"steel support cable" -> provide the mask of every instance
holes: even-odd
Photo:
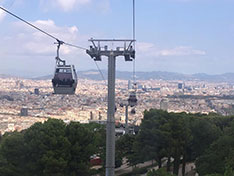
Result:
[[[30,26],[39,31],[50,37],[54,39],[59,43],[72,47],[77,48],[83,50],[85,50],[86,52],[87,49],[83,47],[72,44],[65,42],[64,42],[61,40],[60,40],[56,37],[41,29],[25,20],[9,11],[4,8],[0,6],[0,9],[11,15],[16,18]],[[97,68],[102,77],[102,78],[104,81],[106,85],[106,81],[103,74],[98,65],[96,62],[97,61],[94,61]]]
[[[134,50],[136,50],[136,42],[135,44],[136,37],[135,22],[135,0],[133,0],[133,34],[134,46]],[[136,65],[135,67],[136,63],[135,65],[136,55],[133,61],[133,81],[135,85],[136,83],[136,76],[135,69]]]
[[[36,29],[48,36],[58,41],[61,41],[59,39],[48,33],[42,30],[34,25],[30,23],[18,16],[14,14],[2,7],[0,7],[0,9],[11,15],[16,18],[23,22]]]
[[[133,40],[135,40],[135,4],[135,0],[133,0]],[[135,41],[134,42],[134,47],[135,47]],[[134,49],[135,49],[135,48],[134,48]]]
[[[64,42],[56,37],[43,30],[27,21],[16,15],[11,12],[0,6],[0,9],[4,11],[14,17],[25,23],[35,29],[54,39],[59,43],[60,43],[73,47],[84,50],[86,50],[86,48],[71,44],[70,44],[66,42]]]
[[[86,52],[87,49],[83,47],[71,44],[64,42],[64,46],[65,45],[73,47],[83,50],[85,50]]]
[[[107,83],[103,73],[102,72],[96,61],[94,61],[97,68],[105,84],[106,86],[107,84]]]

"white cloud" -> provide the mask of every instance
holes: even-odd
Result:
[[[62,10],[66,12],[70,11],[76,8],[80,8],[89,4],[92,4],[90,3],[94,0],[40,0],[40,4],[41,6],[44,10],[48,10],[52,8],[58,9]]]
[[[155,48],[156,46],[152,43],[139,42],[138,44],[137,42],[137,49],[143,52],[147,52],[150,51],[150,50]]]
[[[201,50],[195,49],[191,48],[193,47],[184,46],[180,46],[170,49],[163,49],[159,47],[152,43],[148,43],[141,42],[137,43],[137,50],[139,55],[142,56],[156,57],[159,56],[182,56],[199,55],[206,55],[206,52]]]
[[[48,11],[52,9],[61,10],[65,12],[68,12],[86,7],[91,7],[94,9],[99,11],[100,12],[106,12],[110,10],[110,0],[40,0],[40,6],[43,10]]]
[[[5,71],[12,74],[31,73],[34,75],[42,75],[51,74],[53,71],[55,63],[55,58],[57,49],[57,45],[54,44],[55,40],[36,30],[20,22],[11,23],[11,26],[4,36],[0,36],[1,38],[0,49],[0,60],[2,64],[1,68],[11,68],[11,71]],[[39,20],[30,23],[32,23],[50,34],[63,41],[72,44],[88,48],[88,41],[89,37],[85,35],[79,33],[78,27],[74,26],[60,26],[56,25],[54,21],[50,20]],[[68,62],[66,64],[74,64],[77,70],[84,68],[88,69],[95,68],[95,66],[90,58],[86,53],[85,50],[81,50],[70,46],[62,45],[60,51],[60,57]]]
[[[41,56],[39,55],[50,56],[55,55],[56,51],[56,46],[52,44],[56,41],[55,40],[36,30],[35,30],[20,22],[13,23],[13,32],[9,36],[11,37],[4,37],[3,40],[5,44],[6,51],[10,48],[14,48],[8,55],[22,55],[27,56],[34,55]],[[32,23],[55,37],[59,39],[69,43],[83,45],[87,39],[85,36],[80,35],[77,26],[66,27],[62,27],[58,26],[51,20],[38,20]],[[61,48],[61,54],[68,55],[73,55],[78,53],[81,51],[77,51],[77,49],[63,45]]]
[[[193,49],[192,47],[182,46],[177,47],[172,49],[161,50],[160,52],[160,55],[165,56],[182,56],[197,55],[205,55],[206,53],[205,51]]]
[[[61,8],[65,11],[69,11],[73,9],[74,7],[79,6],[85,5],[91,2],[91,0],[56,0],[56,1]]]
[[[0,22],[4,19],[5,15],[6,15],[4,11],[0,10]]]
[[[50,38],[44,34],[20,22],[16,22],[11,24],[12,25],[7,32],[5,36],[1,36],[0,53],[1,62],[6,68],[19,69],[23,72],[35,72],[35,74],[42,75],[53,72],[55,61],[54,59],[56,55],[56,45],[52,44],[56,41]],[[160,63],[155,57],[161,56],[162,59],[167,56],[177,56],[200,55],[205,55],[204,51],[197,50],[190,47],[182,46],[169,49],[162,48],[153,43],[141,42],[137,43],[137,62],[142,70],[147,69],[151,69],[156,67],[160,67]],[[76,26],[70,26],[68,27],[56,25],[53,20],[38,20],[31,23],[42,29],[56,37],[66,42],[87,48],[89,43],[88,40],[90,36],[79,33],[79,28]],[[62,59],[66,59],[68,64],[72,64],[76,65],[77,70],[81,70],[95,68],[95,65],[88,55],[82,50],[64,45],[62,45],[60,54]],[[126,68],[128,66],[125,62],[118,68]],[[106,59],[103,59],[104,63],[102,63],[103,67],[106,68]],[[169,57],[168,60],[172,60]],[[147,59],[147,62],[144,60]]]

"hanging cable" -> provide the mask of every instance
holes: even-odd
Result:
[[[32,24],[23,19],[18,16],[14,14],[2,7],[0,7],[0,9],[1,9],[7,13],[11,15],[25,23],[34,28],[37,30],[38,30],[48,36],[56,40],[57,41],[61,41],[59,39],[44,31]]]
[[[65,45],[77,48],[83,50],[88,50],[86,48],[79,46],[71,44],[64,42],[64,46]]]
[[[135,0],[133,0],[133,40],[135,40],[135,4]],[[134,42],[134,47],[135,47],[135,41]],[[135,49],[135,48],[134,48],[134,49]]]
[[[41,29],[25,20],[9,11],[4,8],[0,6],[0,9],[11,15],[16,18],[30,26],[35,29],[54,39],[59,43],[72,47],[84,50],[88,50],[86,48],[76,45],[65,42],[64,42],[56,37]],[[106,81],[103,74],[98,65],[95,60],[94,62],[102,78],[106,85],[107,85]]]
[[[133,0],[133,34],[134,46],[134,50],[136,50],[136,43],[135,42],[136,38],[135,23],[135,0]],[[136,86],[136,78],[135,67],[136,63],[135,65],[136,55],[135,58],[133,60],[133,78],[134,86]]]
[[[54,36],[43,30],[32,24],[18,16],[9,11],[4,8],[0,6],[0,9],[11,15],[16,18],[30,26],[39,31],[50,37],[54,39],[58,42],[63,42],[63,44],[73,47],[80,49],[86,50],[86,48],[71,44],[67,43],[68,42],[64,42],[60,40]]]
[[[105,84],[106,85],[107,85],[106,80],[103,73],[102,72],[96,61],[94,61],[97,68]]]

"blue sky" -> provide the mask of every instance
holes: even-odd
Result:
[[[233,72],[234,58],[234,0],[136,0],[136,28],[137,46],[136,71],[164,71],[185,73],[189,74],[196,73],[221,74],[219,73]],[[88,39],[92,37],[95,38],[132,38],[132,0],[25,0],[0,0],[0,5],[54,35],[62,40],[85,47],[89,47]],[[0,59],[1,63],[0,68],[0,73],[17,75],[22,76],[37,76],[50,74],[54,71],[56,47],[53,40],[6,14],[0,12]],[[67,59],[68,63],[74,64],[78,70],[96,69],[95,65],[91,59],[86,55],[84,51],[64,46],[63,45],[61,53],[62,58]],[[117,70],[132,70],[132,63],[126,63],[122,58],[118,58]],[[99,64],[102,69],[106,69],[106,58]]]

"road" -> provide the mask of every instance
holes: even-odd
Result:
[[[126,173],[132,172],[133,168],[132,166],[128,166],[126,162],[126,160],[125,158],[123,162],[124,164],[119,168],[115,169],[115,175],[118,176],[119,176]],[[140,164],[137,164],[137,166],[138,168],[147,167],[152,165],[152,161],[148,161]]]

